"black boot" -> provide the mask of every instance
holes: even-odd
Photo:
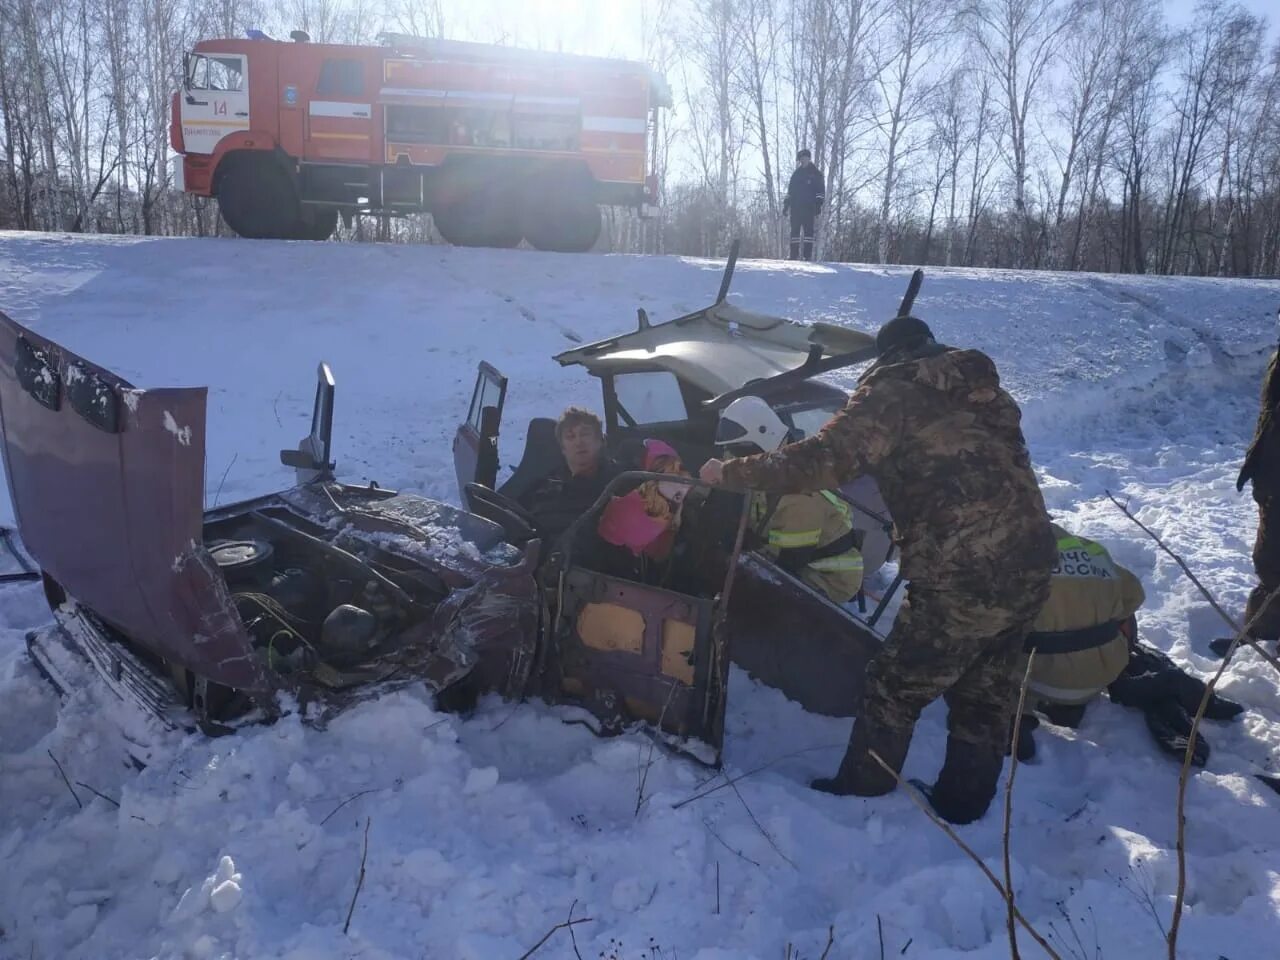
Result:
[[[912,734],[911,730],[901,731],[872,724],[859,717],[854,723],[846,753],[839,770],[834,778],[818,778],[811,782],[812,789],[837,795],[880,796],[891,792],[896,786],[896,779],[870,757],[869,751],[875,751],[893,771],[900,772],[907,754]]]
[[[1177,700],[1188,715],[1194,716],[1204,696],[1206,685],[1204,681],[1178,670],[1174,684]],[[1223,721],[1233,719],[1245,710],[1243,706],[1215,693],[1209,697],[1204,714],[1206,719]]]
[[[1032,732],[1039,727],[1039,718],[1032,714],[1024,713],[1017,734],[1016,749],[1019,762],[1027,762],[1034,758],[1036,751],[1036,745]],[[1014,721],[1011,721],[1009,743],[1013,742],[1012,730]],[[1009,756],[1009,750],[1006,748],[1005,755]]]
[[[944,765],[935,784],[927,792],[928,798],[937,815],[953,824],[967,824],[976,821],[985,814],[996,792],[999,776],[1004,763],[1003,750],[974,744],[949,737]]]
[[[1233,637],[1220,637],[1210,641],[1210,649],[1219,658],[1225,657],[1235,638]]]
[[[1078,729],[1083,720],[1088,704],[1059,704],[1043,702],[1038,708],[1040,712],[1044,714],[1048,721],[1056,726]]]
[[[1212,652],[1219,658],[1225,657],[1235,638],[1233,637],[1220,637],[1211,641],[1209,645]],[[1259,638],[1255,637],[1255,642],[1262,644],[1263,643],[1277,642],[1277,651],[1280,651],[1280,641],[1274,641],[1270,638]],[[1238,653],[1243,650],[1250,648],[1250,644],[1242,639],[1236,652]]]
[[[1192,718],[1178,701],[1171,699],[1156,702],[1147,707],[1144,713],[1148,727],[1161,750],[1180,760],[1184,758],[1191,732]],[[1191,762],[1194,767],[1204,767],[1210,754],[1209,744],[1197,733]]]
[[[1256,779],[1268,786],[1277,793],[1280,793],[1280,777],[1259,774],[1255,774]]]

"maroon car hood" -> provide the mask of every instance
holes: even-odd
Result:
[[[202,546],[206,388],[135,390],[125,381],[32,332],[0,313],[0,425],[7,482],[23,544],[45,572],[78,602],[149,651],[221,683],[252,692],[266,692],[270,686],[265,670],[251,655],[251,645],[214,563]]]

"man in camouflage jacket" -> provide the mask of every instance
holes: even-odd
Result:
[[[1244,623],[1252,623],[1249,633],[1255,640],[1280,642],[1280,597],[1268,604],[1268,598],[1280,588],[1280,348],[1273,354],[1263,379],[1259,412],[1253,437],[1237,479],[1237,490],[1241,491],[1246,483],[1250,483],[1252,495],[1258,509],[1258,521],[1252,557],[1258,582],[1249,595],[1244,616]],[[1235,638],[1223,637],[1212,642],[1213,651],[1224,656]]]
[[[895,771],[901,770],[918,715],[941,694],[949,705],[947,756],[929,797],[938,813],[959,824],[982,817],[993,797],[1006,749],[1025,657],[1023,643],[1049,593],[1051,572],[1057,560],[1055,540],[1021,430],[1019,407],[1001,387],[993,361],[977,350],[957,350],[936,343],[928,326],[912,316],[887,322],[877,336],[878,358],[844,408],[816,435],[768,454],[705,464],[702,479],[730,488],[794,493],[833,488],[864,473],[876,479],[896,526],[907,599],[884,646],[868,665],[865,698],[837,777],[813,782],[816,789],[871,797],[892,791],[896,781],[868,755],[873,750]]]

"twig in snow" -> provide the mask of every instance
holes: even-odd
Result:
[[[879,947],[879,960],[885,960],[885,948],[882,923],[881,917],[878,913],[876,916]]]
[[[1018,762],[1018,744],[1025,706],[1026,696],[1035,656],[1034,649],[1029,656],[1021,685],[1011,738],[1010,765],[1006,786],[1004,802],[1004,817],[1002,837],[1002,847],[1005,891],[1007,910],[1007,929],[1012,960],[1021,960],[1018,947],[1014,914],[1015,902],[1011,871],[1011,845],[1010,841],[1013,789]]]
[[[368,846],[368,835],[371,822],[371,818],[366,818],[366,828],[364,832],[363,849],[357,884],[355,889],[343,930],[344,935],[347,934],[361,888],[364,880]]]
[[[697,793],[672,805],[672,809],[677,809],[710,795],[764,770],[784,760],[810,752],[829,749],[844,748],[846,743],[820,745],[801,749],[782,755],[732,778],[725,777],[725,781],[715,786]]]
[[[278,412],[278,402],[283,391],[277,393],[277,394],[273,401],[273,413],[277,422],[278,426],[283,427],[283,425]]]
[[[1257,612],[1244,626],[1239,628],[1216,673],[1207,684],[1192,722],[1179,778],[1177,796],[1177,834],[1178,882],[1170,928],[1167,939],[1169,960],[1177,960],[1177,939],[1185,900],[1186,884],[1185,802],[1194,751],[1199,729],[1209,702],[1217,686],[1240,643],[1254,624],[1267,610],[1280,594],[1279,588],[1268,595]]]
[[[118,809],[121,803],[102,793],[91,786],[81,781],[77,781],[76,785],[83,787],[100,798],[110,803]]]
[[[539,941],[517,960],[526,960],[539,950],[555,933],[562,929],[570,929],[574,926],[592,921],[593,918],[569,919],[550,928]],[[576,903],[576,898],[570,909],[570,918]]]
[[[747,862],[759,868],[763,868],[761,864],[740,851],[733,848],[718,834],[708,820],[703,820],[704,825],[711,834],[725,849]],[[717,862],[717,889],[718,887],[718,860]]]
[[[568,915],[568,922],[567,926],[570,936],[573,950],[576,960],[583,960],[576,943],[576,935],[574,931],[572,922],[573,916],[573,912],[576,906],[576,898],[571,905]]]
[[[716,862],[716,883],[715,887],[716,893],[716,905],[715,914],[720,915],[720,865],[718,859]]]
[[[977,854],[960,838],[950,826],[937,815],[915,789],[904,781],[899,773],[886,763],[875,750],[868,750],[869,756],[888,773],[904,791],[915,805],[936,825],[975,863],[1004,900],[1010,902],[1000,881]],[[1010,904],[1014,916],[1053,960],[1062,960],[1061,956],[1056,952],[1022,914],[1015,904]]]
[[[905,956],[907,951],[914,941],[914,938],[909,938],[900,951],[900,956]]]
[[[1124,878],[1108,873],[1116,883],[1124,889],[1140,904],[1144,906],[1151,915],[1159,930],[1162,939],[1167,939],[1168,934],[1155,903],[1153,893],[1153,885],[1140,858],[1136,861],[1139,867],[1130,869],[1130,874],[1136,874],[1141,870],[1143,883],[1139,884],[1126,877]]]
[[[772,837],[755,816],[733,779],[728,781],[753,823],[781,858],[794,868],[798,869],[797,865],[782,851]]]
[[[656,747],[656,737],[661,736],[663,723],[676,689],[676,681],[672,680],[669,686],[669,690],[657,723],[657,729],[649,739],[649,747],[648,756],[638,768],[638,788],[634,815],[638,818],[639,813],[646,798],[644,792],[649,771],[653,764],[653,754]],[[644,749],[642,743],[640,750]]]
[[[1153,540],[1159,548],[1174,560],[1214,610],[1230,629],[1242,634],[1236,639],[1248,644],[1273,666],[1276,670],[1280,672],[1280,660],[1266,651],[1260,643],[1246,632],[1242,631],[1239,624],[1225,612],[1213,596],[1195,575],[1181,557],[1172,551],[1156,533],[1137,519],[1131,511],[1107,491],[1107,496],[1118,509]]]
[[[223,485],[231,469],[238,457],[238,451],[232,459],[222,476],[214,497],[213,505],[216,509]]]
[[[819,960],[827,960],[834,942],[834,925],[829,926],[828,940]]]
[[[75,792],[65,772],[56,757],[52,753],[50,749],[46,751],[55,764],[68,790],[76,801],[79,808],[83,810],[83,803]]]
[[[350,796],[345,799],[334,808],[319,824],[322,826],[346,805],[365,795],[376,792],[379,788],[371,788],[357,793]]]

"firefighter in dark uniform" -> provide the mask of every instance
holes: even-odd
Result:
[[[802,148],[797,154],[798,166],[791,176],[782,211],[790,216],[790,259],[814,260],[815,219],[821,210],[825,197],[825,184],[823,174],[812,162],[810,151]]]
[[[1247,481],[1251,483],[1252,496],[1258,506],[1258,523],[1252,557],[1258,583],[1250,593],[1243,622],[1248,622],[1261,612],[1249,633],[1257,641],[1280,642],[1280,598],[1265,606],[1266,599],[1280,587],[1280,419],[1280,371],[1276,368],[1280,360],[1280,346],[1273,354],[1263,379],[1260,408],[1254,436],[1237,479],[1237,490],[1241,491]],[[1223,637],[1213,641],[1211,647],[1220,657],[1225,655],[1234,638]]]

